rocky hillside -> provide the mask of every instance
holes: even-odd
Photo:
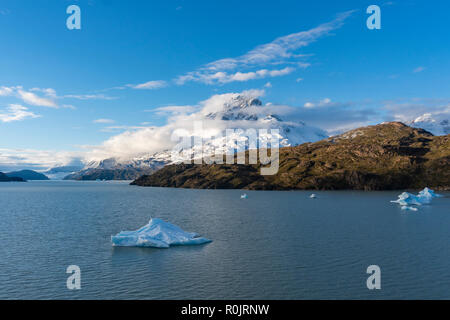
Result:
[[[318,142],[280,149],[280,165],[278,173],[272,176],[260,176],[260,165],[201,165],[187,164],[169,165],[154,173],[135,180],[132,184],[143,186],[176,187],[184,188],[239,189],[280,190],[301,189],[333,190],[344,189],[371,190],[382,190],[431,187],[437,189],[450,190],[450,135],[442,136],[434,136],[425,130],[413,128],[398,122],[390,122],[356,129]]]

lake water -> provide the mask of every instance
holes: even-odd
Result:
[[[397,198],[398,192],[316,192],[318,199],[309,199],[310,192],[247,191],[248,199],[240,199],[241,190],[194,190],[136,187],[123,182],[91,182],[45,181],[21,183],[0,183],[0,299],[278,299],[387,299],[450,298],[450,192],[414,212],[405,212],[389,201]],[[158,217],[213,240],[210,244],[195,246],[180,246],[167,249],[112,247],[110,237],[122,230],[134,230],[146,224],[151,217]],[[78,265],[81,269],[81,290],[67,290],[65,269],[70,265]],[[368,290],[366,285],[368,265],[378,265],[381,269],[381,290]]]

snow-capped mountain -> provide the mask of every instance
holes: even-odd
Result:
[[[81,170],[83,168],[80,166],[61,166],[57,167],[54,167],[46,171],[42,172],[44,174],[52,180],[61,180],[68,175],[77,172]]]
[[[220,120],[224,122],[230,122],[230,125],[226,125],[227,128],[240,128],[244,129],[248,128],[261,129],[278,129],[280,133],[280,146],[291,146],[301,144],[307,142],[313,142],[327,138],[328,136],[324,130],[314,127],[309,126],[302,122],[292,122],[284,121],[279,115],[273,114],[270,105],[263,106],[261,101],[256,98],[248,97],[241,95],[236,95],[231,97],[229,101],[225,102],[220,110],[205,114],[205,119]],[[264,113],[265,109],[269,109],[270,113]],[[259,138],[262,138],[260,133]]]
[[[92,161],[86,164],[85,169],[98,169],[113,170],[118,169],[139,168],[143,168],[158,169],[162,166],[170,162],[171,157],[171,153],[169,151],[165,151],[134,158],[128,160],[120,161],[114,158],[110,158],[99,161]]]
[[[270,142],[272,138],[277,138],[281,147],[293,146],[307,142],[315,142],[329,137],[324,130],[309,126],[302,122],[294,122],[286,121],[280,116],[274,113],[272,105],[263,105],[259,99],[243,94],[228,94],[226,99],[207,104],[198,113],[194,114],[193,121],[204,124],[202,131],[191,131],[190,137],[199,137],[203,143],[179,147],[177,153],[173,153],[174,147],[170,146],[165,150],[136,157],[126,160],[119,160],[115,158],[110,158],[99,161],[90,161],[80,173],[86,172],[90,174],[96,170],[137,170],[136,174],[140,174],[157,170],[167,164],[180,162],[192,158],[221,154],[231,154],[242,151],[248,148],[248,138],[246,130],[254,128],[257,133],[258,144]],[[271,131],[273,129],[278,129],[278,133]]]
[[[445,135],[450,134],[450,117],[448,113],[442,113],[436,114],[426,113],[418,117],[409,124],[413,127],[425,129],[435,135]]]

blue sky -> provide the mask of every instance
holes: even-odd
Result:
[[[274,1],[180,1],[116,1],[112,0],[58,1],[2,0],[0,6],[0,170],[29,153],[39,158],[57,152],[64,159],[88,146],[96,146],[126,130],[138,130],[142,127],[165,125],[166,116],[151,111],[165,106],[196,105],[212,95],[254,89],[264,89],[263,101],[298,108],[328,106],[342,116],[342,127],[385,120],[405,120],[428,111],[433,112],[449,105],[450,79],[450,49],[448,15],[450,8],[448,1]],[[305,114],[307,122],[331,131],[341,125],[330,120],[329,107]],[[369,30],[366,26],[366,7],[375,3],[381,7],[382,30]],[[82,30],[67,30],[66,25],[66,7],[76,3],[81,9]],[[260,46],[281,43],[281,51],[273,50],[262,60],[251,60],[265,48]],[[289,42],[287,37],[303,32],[299,39]]]

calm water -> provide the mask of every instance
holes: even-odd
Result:
[[[48,182],[0,183],[0,298],[80,299],[264,299],[417,298],[450,298],[450,193],[415,212],[402,212],[398,205],[389,203],[400,192],[317,192],[319,199],[309,199],[310,192],[246,192],[250,198],[241,201],[239,190],[191,190],[135,187],[123,182]],[[111,247],[110,236],[122,230],[133,230],[147,223],[151,217],[158,217],[212,239],[212,243],[206,245],[165,249]],[[370,291],[366,288],[366,267],[373,264],[381,266],[382,289]],[[82,290],[66,289],[66,267],[73,264],[81,267]]]

